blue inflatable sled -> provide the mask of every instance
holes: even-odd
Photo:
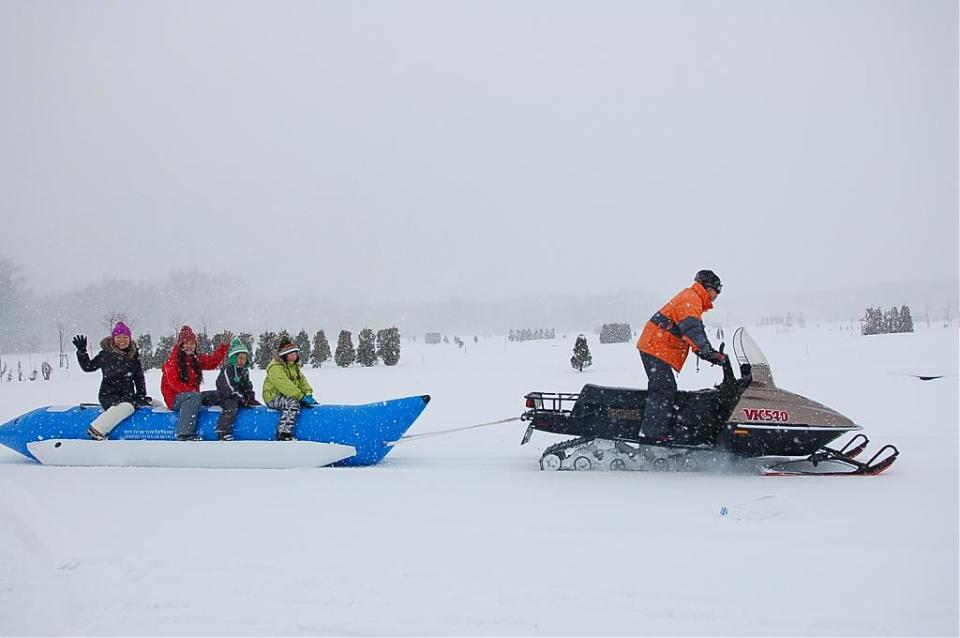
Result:
[[[301,411],[294,432],[298,440],[347,445],[355,449],[357,454],[335,464],[339,466],[366,466],[378,463],[389,453],[393,444],[403,436],[422,412],[431,398],[427,394],[362,405],[320,405]],[[33,460],[37,460],[28,449],[28,444],[49,439],[87,439],[86,431],[90,424],[103,411],[99,405],[39,407],[0,426],[0,443]],[[110,440],[174,440],[178,414],[163,408],[141,408],[111,431]],[[264,407],[240,409],[234,427],[236,440],[268,441],[274,440],[280,412]],[[218,408],[200,408],[197,429],[203,440],[215,440],[215,424],[220,412]]]

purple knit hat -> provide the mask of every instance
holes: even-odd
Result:
[[[125,335],[129,338],[132,338],[132,334],[130,328],[123,322],[119,320],[113,329],[111,336],[115,337],[119,335]]]

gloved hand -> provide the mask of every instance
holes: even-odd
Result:
[[[134,404],[135,407],[153,407],[153,401],[151,397],[144,395],[144,396],[135,397]]]
[[[316,400],[314,399],[312,395],[306,395],[301,399],[301,403],[306,407],[312,407],[317,404]]]
[[[76,335],[72,341],[78,352],[82,352],[86,351],[87,347],[87,338],[83,335]]]
[[[715,351],[707,355],[706,359],[715,365],[724,365],[728,359],[727,355],[722,352]]]
[[[263,405],[253,396],[249,396],[244,399],[243,404],[246,407],[253,407]]]

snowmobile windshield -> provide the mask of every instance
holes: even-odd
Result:
[[[739,364],[750,364],[754,381],[763,384],[773,385],[773,381],[769,363],[762,351],[745,329],[741,327],[736,330],[733,339],[734,350]]]

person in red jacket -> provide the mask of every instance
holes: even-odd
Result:
[[[211,355],[197,354],[197,338],[190,326],[184,325],[180,330],[177,341],[162,369],[161,392],[167,407],[179,413],[176,436],[179,441],[199,440],[197,433],[197,415],[201,405],[220,405],[219,393],[215,390],[201,392],[202,370],[216,370],[227,354],[228,348],[227,343],[221,343]]]
[[[691,348],[700,357],[716,365],[723,365],[727,356],[713,348],[706,334],[702,321],[702,314],[711,309],[722,288],[721,280],[712,270],[701,270],[696,275],[693,285],[677,294],[646,323],[637,343],[648,380],[648,387],[641,431],[644,437],[670,440],[671,419],[677,387],[674,370],[679,374]]]

